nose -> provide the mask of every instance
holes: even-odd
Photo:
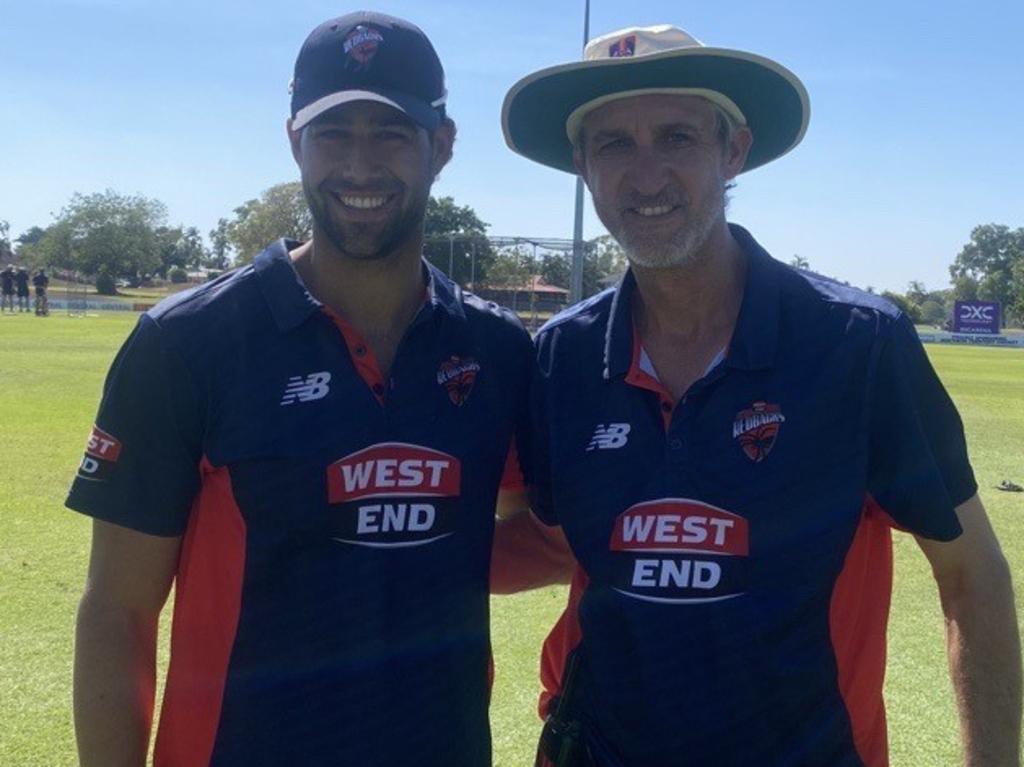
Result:
[[[364,136],[354,136],[339,149],[338,164],[339,174],[347,181],[354,184],[365,183],[380,176],[380,163],[375,153],[373,142]]]
[[[632,162],[626,176],[627,181],[637,193],[646,196],[654,196],[663,190],[666,185],[668,176],[667,167],[663,157],[652,147],[639,146],[634,154]]]

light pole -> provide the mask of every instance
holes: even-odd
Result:
[[[575,213],[572,266],[570,288],[570,303],[575,303],[581,301],[583,297],[583,272],[584,252],[582,231],[583,227],[583,215],[584,185],[581,177],[577,175],[575,197]],[[590,0],[585,0],[583,44],[584,50],[589,40],[589,30]]]

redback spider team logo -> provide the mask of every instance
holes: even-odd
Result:
[[[445,388],[452,403],[458,406],[462,406],[468,398],[473,388],[480,366],[474,358],[463,358],[453,355],[447,360],[441,363],[437,375],[437,382]]]
[[[377,53],[380,45],[384,39],[380,32],[371,27],[359,25],[348,35],[344,42],[344,51],[350,62],[354,61],[356,70],[367,69],[371,61]]]
[[[628,57],[632,57],[635,52],[636,36],[632,35],[620,39],[616,41],[609,46],[609,56],[613,58]]]
[[[741,447],[750,460],[757,463],[765,459],[773,447],[782,424],[786,421],[779,405],[757,400],[749,409],[742,410],[736,415],[733,426],[733,437],[738,440]]]

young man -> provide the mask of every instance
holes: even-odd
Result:
[[[29,286],[30,276],[28,271],[23,267],[19,267],[16,271],[14,277],[19,312],[29,312]]]
[[[533,508],[549,522],[561,524],[580,564],[568,610],[547,645],[543,668],[549,693],[557,697],[565,654],[575,649],[574,683],[544,744],[545,753],[565,765],[567,721],[583,728],[576,761],[606,767],[801,765],[808,767],[881,767],[888,763],[882,688],[892,563],[890,528],[911,531],[934,569],[947,624],[949,657],[967,765],[1017,765],[1021,707],[1020,650],[1009,571],[977,494],[958,414],[931,367],[909,319],[877,297],[789,268],[772,259],[744,229],[725,222],[726,188],[736,176],[783,155],[801,141],[810,111],[804,87],[788,69],[755,54],[703,46],[680,29],[662,26],[622,30],[588,44],[584,61],[540,71],[517,83],[505,99],[504,126],[509,146],[533,160],[583,176],[601,220],[626,251],[632,266],[620,285],[553,319],[538,336],[539,376],[534,399]]]
[[[169,673],[155,748],[157,765],[463,765],[490,765],[488,577],[496,498],[510,444],[522,423],[533,347],[515,315],[464,292],[421,258],[424,215],[431,184],[450,158],[456,127],[445,113],[444,71],[425,34],[408,22],[374,13],[355,13],[322,24],[308,37],[296,60],[288,135],[314,221],[313,238],[306,243],[279,241],[257,256],[253,264],[168,300],[146,314],[113,363],[94,430],[67,504],[95,517],[90,570],[79,616],[75,674],[76,726],[82,765],[143,764],[152,715],[157,619],[173,582],[176,589]]]
[[[7,308],[14,314],[14,310],[15,273],[13,265],[9,264],[0,272],[0,311]]]
[[[44,269],[40,268],[32,278],[35,291],[35,312],[37,316],[48,316],[48,296],[47,294],[49,279]]]

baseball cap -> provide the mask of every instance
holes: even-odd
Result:
[[[373,101],[386,104],[406,114],[414,121],[429,131],[438,127],[444,115],[447,94],[442,65],[430,41],[420,29],[408,21],[378,13],[359,11],[325,22],[312,31],[304,43],[297,57],[291,89],[292,129],[301,129],[318,116],[339,105],[355,101]]]

